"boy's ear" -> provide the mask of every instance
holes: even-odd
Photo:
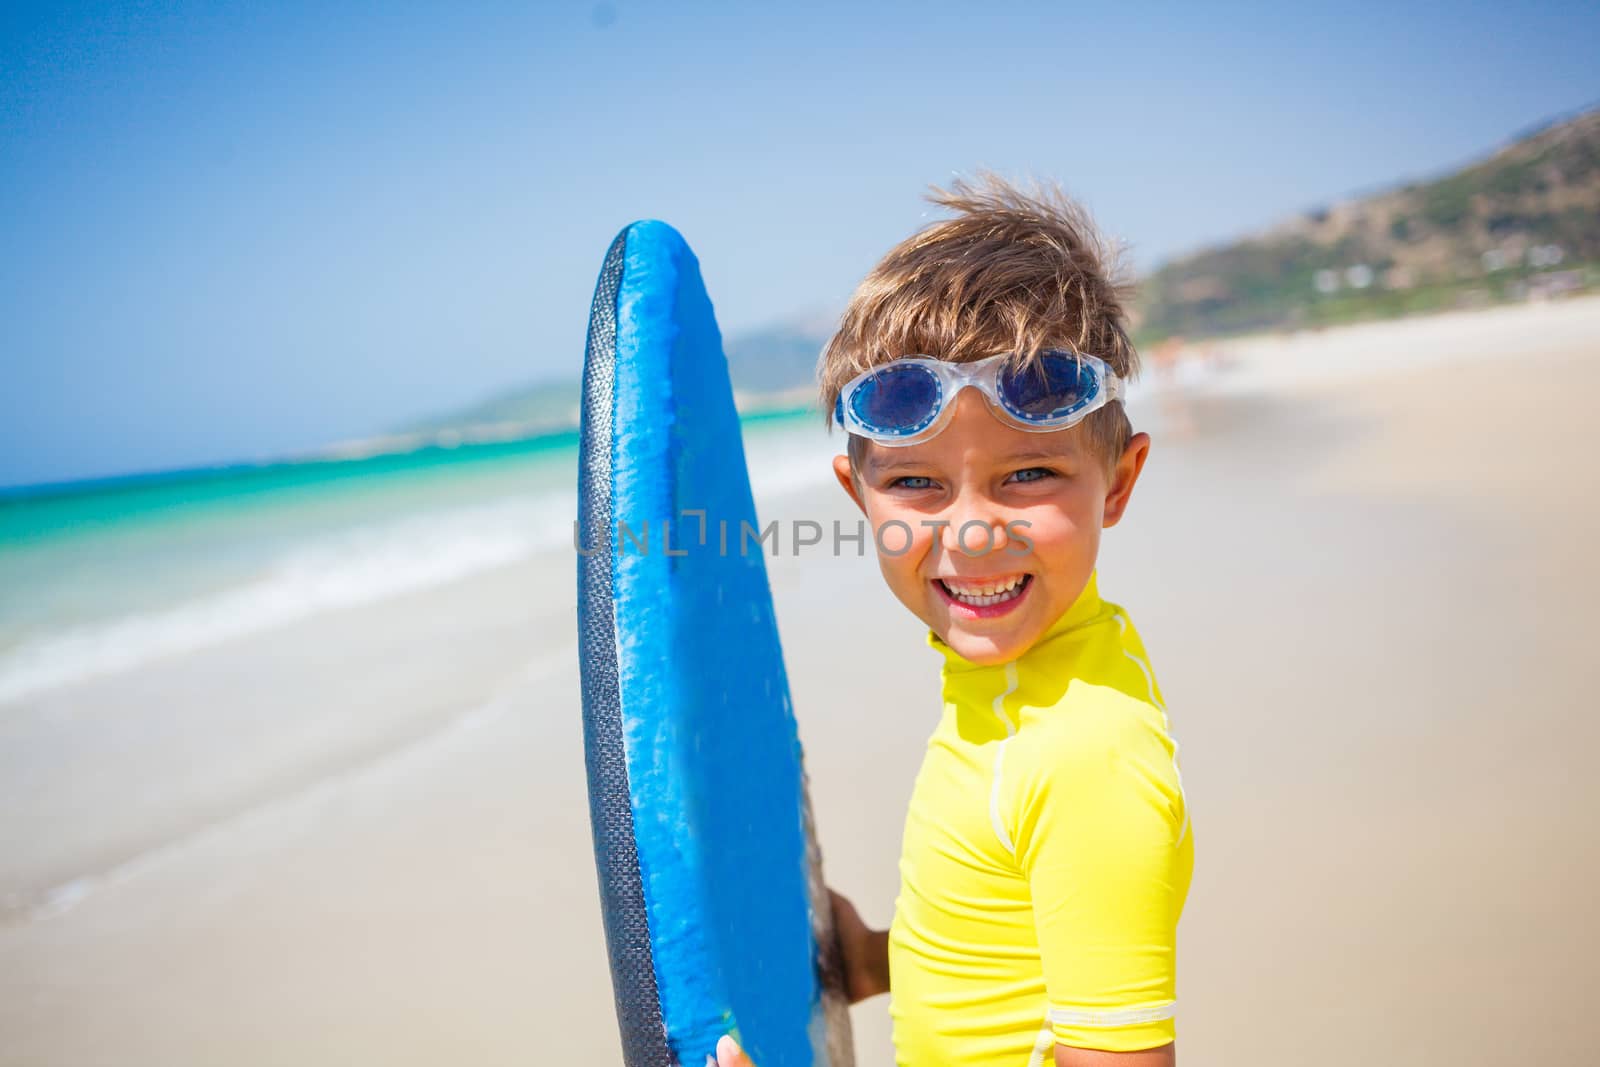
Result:
[[[1113,470],[1105,500],[1103,516],[1103,527],[1109,528],[1117,524],[1124,515],[1134,487],[1148,457],[1151,440],[1147,433],[1133,434]]]
[[[848,456],[841,454],[834,457],[832,462],[835,475],[840,484],[862,512],[866,513],[866,509]]]

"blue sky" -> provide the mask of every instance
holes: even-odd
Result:
[[[1591,4],[1095,5],[614,3],[314,5],[5,5],[0,31],[0,486],[264,457],[369,434],[535,379],[577,375],[594,276],[609,238],[631,218],[665,217],[694,244],[726,332],[838,306],[879,253],[929,217],[923,187],[978,168],[1058,179],[1089,204],[1105,230],[1127,241],[1139,267],[1348,194],[1448,168],[1484,153],[1530,123],[1600,100],[1600,9]]]

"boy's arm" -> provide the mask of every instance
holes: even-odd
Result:
[[[888,931],[869,929],[849,900],[830,889],[834,921],[846,983],[847,998],[852,1004],[889,990],[888,946]]]
[[[1132,1052],[1111,1052],[1079,1048],[1056,1044],[1054,1061],[1057,1067],[1175,1067],[1175,1042],[1156,1048]]]

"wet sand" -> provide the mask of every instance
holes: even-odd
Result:
[[[1588,907],[1600,870],[1600,840],[1589,824],[1600,794],[1589,771],[1600,660],[1588,651],[1600,578],[1600,431],[1586,401],[1600,386],[1600,300],[1386,324],[1229,346],[1238,372],[1213,386],[1144,399],[1157,444],[1128,520],[1106,538],[1101,588],[1137,619],[1170,704],[1196,833],[1197,871],[1181,929],[1178,1031],[1183,1063],[1194,1065],[1517,1062],[1563,1057],[1600,1040],[1585,997],[1600,930]],[[570,554],[554,553],[452,586],[322,618],[0,709],[0,896],[13,904],[0,930],[0,1064],[619,1063],[584,799]],[[879,925],[892,912],[900,825],[923,744],[936,716],[937,659],[865,558],[816,553],[772,560],[771,571],[829,879]],[[815,488],[762,501],[764,518],[854,521],[823,468]],[[885,997],[854,1008],[860,1063],[892,1063]],[[118,701],[170,704],[171,736],[114,738]],[[250,757],[207,779],[178,770],[231,741]],[[249,729],[216,738],[205,709],[243,704]],[[271,730],[274,704],[294,732]]]

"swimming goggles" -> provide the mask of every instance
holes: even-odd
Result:
[[[970,384],[982,391],[996,415],[1022,430],[1045,432],[1072,426],[1124,394],[1124,382],[1099,357],[1054,349],[1042,352],[1031,362],[1020,367],[1009,353],[966,363],[954,363],[920,355],[900,358],[865,371],[844,385],[834,409],[835,423],[847,431],[888,446],[910,445],[940,433],[953,411],[958,392]]]

